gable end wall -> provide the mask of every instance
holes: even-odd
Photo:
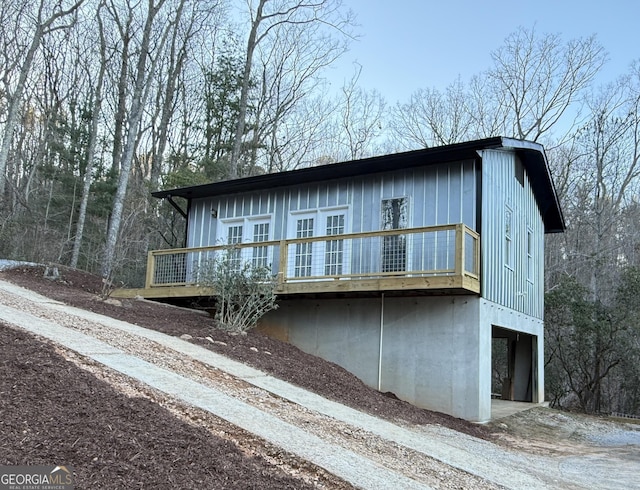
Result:
[[[543,317],[544,224],[525,170],[523,184],[516,178],[517,158],[515,152],[506,150],[485,150],[480,153],[482,157],[482,200],[481,251],[481,289],[483,297],[497,304],[539,319]],[[506,229],[509,211],[511,215],[511,229],[510,238],[511,244],[507,246]],[[511,247],[510,255],[506,248]]]

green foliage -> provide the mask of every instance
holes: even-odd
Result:
[[[163,179],[163,189],[173,189],[181,187],[186,187],[196,185],[204,184],[211,181],[204,174],[188,166],[180,167],[176,170],[165,175]]]
[[[249,261],[242,261],[239,248],[229,248],[203,267],[198,274],[200,284],[212,289],[216,302],[216,312],[214,317],[217,328],[230,332],[243,334],[255,327],[259,319],[269,311],[277,309],[276,296],[276,282],[271,272],[270,268],[253,264]]]
[[[232,42],[225,45],[214,66],[204,71],[204,90],[203,95],[205,111],[203,115],[202,126],[204,137],[201,154],[200,165],[203,171],[209,180],[219,180],[226,176],[228,163],[233,146],[234,138],[240,111],[240,94],[243,80],[244,64],[242,56],[231,46]]]
[[[638,295],[640,291],[640,272],[634,268],[624,270],[614,301],[609,306],[593,299],[590,291],[579,283],[575,278],[565,277],[546,297],[545,317],[546,391],[553,405],[566,408],[578,408],[584,412],[595,413],[617,411],[636,413],[640,404],[639,393],[622,390],[622,386],[640,386],[640,370],[634,369],[640,357],[640,347],[637,336],[640,331]]]
[[[632,267],[623,271],[621,277],[616,300],[617,311],[623,313],[627,320],[634,320],[637,325],[640,314],[640,268]]]

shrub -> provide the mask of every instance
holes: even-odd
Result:
[[[231,248],[221,254],[203,268],[199,275],[200,283],[204,286],[212,289],[216,305],[216,311],[214,317],[217,328],[233,333],[245,333],[256,326],[259,319],[269,311],[277,309],[276,296],[275,292],[277,283],[269,267],[251,264],[251,261],[242,262],[238,257],[238,250]]]

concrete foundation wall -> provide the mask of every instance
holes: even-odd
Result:
[[[490,398],[490,391],[483,395],[479,382],[481,377],[480,335],[478,327],[478,297],[427,297],[423,298],[394,298],[385,300],[383,345],[382,350],[382,378],[381,391],[393,391],[398,397],[418,406],[443,412],[473,421],[485,421],[490,417],[490,405],[484,410],[480,402],[483,397]]]
[[[377,388],[378,379],[379,335],[381,308],[380,299],[330,299],[316,300],[297,299],[280,301],[278,309],[267,314],[260,322],[260,328],[268,334],[289,342],[306,352],[336,363],[354,374],[369,386]]]
[[[299,299],[282,301],[279,309],[268,314],[261,322],[261,328],[270,334],[287,341],[307,352],[336,363],[353,373],[370,386],[384,392],[391,391],[400,398],[421,407],[436,410],[473,421],[487,421],[490,414],[491,325],[479,327],[480,298],[473,296],[450,297],[370,298],[307,300]]]

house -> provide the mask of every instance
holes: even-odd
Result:
[[[543,342],[543,296],[544,234],[564,231],[563,218],[542,145],[532,142],[496,137],[439,147],[153,193],[154,197],[167,199],[185,216],[187,225],[186,248],[150,252],[146,288],[135,293],[151,298],[193,297],[206,293],[197,285],[197,265],[223,249],[225,244],[237,244],[242,259],[270,267],[277,276],[280,308],[263,317],[259,328],[308,352],[342,365],[370,386],[420,406],[481,423],[491,418],[492,345],[505,345],[509,373],[501,388],[502,398],[536,403],[544,401]],[[174,200],[179,197],[187,201],[186,213]]]

